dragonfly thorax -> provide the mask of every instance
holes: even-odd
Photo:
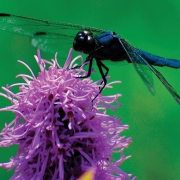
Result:
[[[96,45],[95,40],[92,33],[89,31],[81,31],[77,33],[74,39],[73,46],[74,50],[87,54],[88,54],[94,50]]]

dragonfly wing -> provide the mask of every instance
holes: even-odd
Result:
[[[120,39],[121,43],[122,44],[130,59],[133,63],[135,65],[136,69],[139,73],[144,81],[145,81],[148,86],[148,87],[152,88],[150,87],[153,85],[149,84],[149,80],[146,75],[144,77],[144,73],[140,73],[142,72],[144,71],[142,68],[141,64],[146,65],[146,67],[148,67],[157,77],[163,84],[168,90],[178,103],[180,104],[180,97],[173,88],[167,81],[161,73],[157,70],[150,64],[138,53],[137,49],[127,43],[124,39]]]
[[[35,36],[39,36],[43,35],[43,38],[60,39],[65,40],[69,40],[69,39],[73,40],[78,31],[84,30],[88,30],[92,32],[95,36],[100,33],[105,32],[105,31],[100,29],[81,25],[66,23],[57,22],[53,22],[42,20],[27,17],[19,16],[8,14],[0,13],[0,29],[25,36],[33,37]]]
[[[87,30],[91,31],[94,35],[95,36],[105,31],[100,29],[81,25],[67,23],[53,22],[42,20],[27,17],[19,16],[8,14],[0,13],[0,29],[24,36],[31,37],[32,39],[31,41],[33,46],[39,48],[44,51],[53,53],[56,52],[60,52],[61,49],[68,45],[68,48],[72,47],[73,40],[75,36],[78,32],[83,30]]]
[[[47,38],[49,39],[42,37],[44,36],[36,36],[31,39],[31,44],[35,47],[41,49],[42,51],[54,54],[57,52],[58,52],[58,54],[62,57],[66,57],[66,52],[64,55],[63,50],[66,49],[70,49],[68,48],[72,47],[72,41],[63,41],[59,39],[51,39]]]
[[[128,43],[123,39],[118,38],[120,39],[119,40],[126,52],[129,58],[133,64],[136,70],[148,88],[153,95],[155,93],[153,79],[152,74],[150,70],[147,66],[148,63],[142,58],[138,56],[140,55],[134,52],[134,48]]]

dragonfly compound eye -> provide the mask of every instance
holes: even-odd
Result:
[[[93,37],[92,33],[88,31],[80,31],[82,32],[78,32],[74,39],[73,46],[74,50],[81,52],[85,53],[83,54],[88,54],[94,50],[95,48],[95,39]]]

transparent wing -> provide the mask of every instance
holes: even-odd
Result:
[[[167,81],[161,73],[152,66],[138,53],[137,49],[132,46],[123,39],[120,39],[119,37],[120,42],[124,48],[133,64],[134,64],[135,68],[142,78],[143,80],[146,84],[152,93],[154,93],[154,90],[152,82],[150,77],[148,71],[145,72],[146,69],[148,69],[156,75],[157,77],[163,84],[168,90],[177,102],[180,104],[180,97],[173,88]]]
[[[67,40],[67,39],[63,41],[62,39],[54,39],[46,38],[42,36],[36,36],[31,39],[31,44],[35,47],[41,49],[42,51],[54,54],[57,52],[58,52],[58,56],[65,57],[66,57],[66,53],[63,51],[66,49],[68,49],[72,47],[72,38],[71,40]]]
[[[153,94],[155,93],[153,80],[152,73],[149,68],[148,69],[147,62],[143,60],[145,59],[139,58],[138,54],[134,52],[134,48],[128,43],[123,39],[118,38],[120,39],[119,40],[125,50],[128,55],[129,58],[133,64],[136,70],[144,82],[147,86],[151,93]]]
[[[0,13],[0,29],[3,30],[7,31],[32,38],[32,44],[36,47],[44,46],[48,44],[48,42],[51,46],[55,47],[58,44],[62,45],[66,44],[72,45],[73,40],[78,31],[84,30],[88,30],[92,32],[94,36],[98,35],[98,34],[106,31],[100,29],[81,25],[67,23],[63,23],[53,22],[42,20],[25,17],[2,13]]]

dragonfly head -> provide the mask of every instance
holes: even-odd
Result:
[[[81,31],[77,33],[74,39],[73,46],[74,50],[77,51],[81,52],[85,54],[89,54],[91,52],[95,49],[95,39],[93,38],[93,34],[89,31],[83,30],[85,31]]]

